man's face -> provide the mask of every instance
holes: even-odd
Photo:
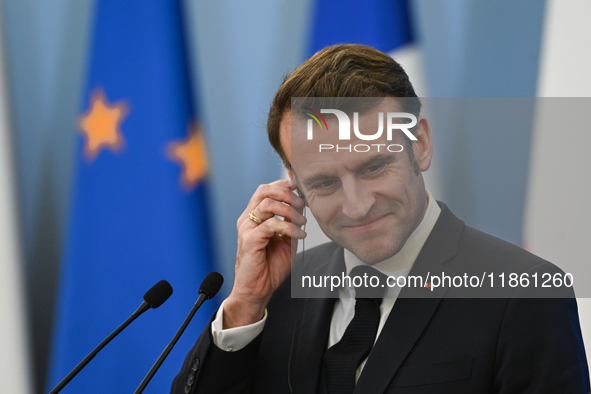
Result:
[[[280,125],[281,144],[292,166],[290,176],[296,180],[306,199],[307,204],[323,231],[331,240],[349,250],[366,263],[373,264],[385,260],[398,252],[422,219],[426,208],[426,193],[421,173],[416,174],[407,152],[391,153],[385,148],[389,145],[398,144],[408,149],[403,132],[394,129],[392,141],[387,141],[385,130],[381,139],[374,141],[361,141],[351,131],[351,140],[339,141],[337,137],[338,124],[334,116],[326,116],[329,132],[314,128],[313,140],[306,140],[306,119],[298,115],[293,117],[287,112]],[[432,150],[429,126],[425,118],[419,118],[419,124],[415,133],[418,140],[412,144],[420,170],[425,171],[430,165]],[[400,112],[398,108],[392,108],[392,101],[385,100],[382,106],[359,116],[359,130],[365,134],[373,134],[378,128],[378,112]],[[368,153],[334,149],[319,151],[319,143],[346,146],[360,144],[386,144],[378,150],[374,145]],[[354,116],[350,116],[352,127]]]

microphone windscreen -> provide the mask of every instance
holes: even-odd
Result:
[[[172,295],[173,291],[172,286],[166,280],[162,280],[157,283],[144,294],[144,299],[153,309],[157,308],[161,305]]]
[[[200,286],[199,290],[199,294],[204,293],[207,297],[208,300],[214,297],[220,289],[223,283],[223,276],[219,273],[214,271],[210,273],[205,277]]]

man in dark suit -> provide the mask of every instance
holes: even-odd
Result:
[[[432,144],[428,121],[420,115],[420,104],[404,70],[386,54],[362,45],[340,45],[323,49],[295,70],[281,85],[270,110],[268,128],[270,141],[285,163],[292,181],[277,181],[258,188],[238,222],[238,249],[234,288],[190,352],[172,387],[172,393],[573,393],[589,392],[588,369],[572,290],[562,282],[566,275],[553,265],[517,247],[466,226],[442,203],[437,203],[425,188],[421,172],[430,168]],[[327,104],[343,104],[340,99],[292,101],[293,97],[380,98],[341,112],[355,112],[356,131],[347,150],[332,149],[342,119],[324,119],[313,108],[327,108]],[[296,241],[305,237],[303,207],[307,206],[332,242],[298,254],[292,264]],[[378,119],[386,112],[415,119],[410,136],[402,129],[382,135]],[[551,292],[530,284],[529,279],[546,276],[562,278]],[[514,281],[501,287],[498,281],[512,274],[529,281]],[[369,138],[357,130],[376,130],[376,144],[365,143]],[[346,278],[370,280],[370,286],[344,284]],[[314,289],[314,279],[325,283]],[[317,120],[317,129],[307,116]]]

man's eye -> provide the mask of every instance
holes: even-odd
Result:
[[[365,173],[368,174],[375,174],[379,172],[383,169],[384,169],[385,165],[384,163],[379,163],[370,166],[366,168]]]
[[[321,196],[327,196],[333,193],[338,189],[340,184],[338,179],[328,179],[323,181],[317,182],[313,187],[316,195]]]
[[[332,180],[327,180],[317,184],[316,188],[328,188],[333,185],[334,181]]]

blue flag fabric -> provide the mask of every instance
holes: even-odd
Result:
[[[175,289],[171,298],[157,310],[149,310],[116,338],[64,389],[62,393],[132,393],[182,323],[197,298],[200,281],[213,269],[212,243],[207,215],[206,184],[207,160],[203,137],[195,115],[179,1],[155,0],[148,3],[140,0],[97,0],[87,82],[78,127],[80,135],[77,152],[76,175],[62,269],[59,301],[49,379],[49,388],[53,387],[82,359],[140,305],[144,293],[159,280],[167,279]],[[204,305],[146,390],[155,393],[168,392],[173,378],[180,369],[184,358],[216,307],[213,301]]]
[[[352,43],[369,45],[384,52],[388,52],[414,40],[408,2],[407,0],[368,0],[364,1],[352,0],[315,0],[310,47],[310,55],[327,46],[342,43]]]

